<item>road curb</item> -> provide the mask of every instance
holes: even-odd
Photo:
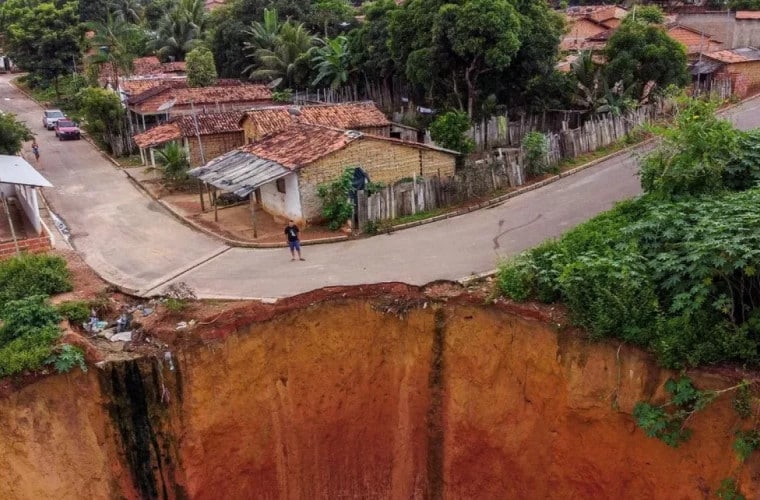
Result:
[[[418,221],[397,225],[378,231],[378,234],[388,234],[393,232],[436,222],[442,220],[459,216],[475,211],[491,207],[502,203],[510,199],[553,183],[572,175],[593,167],[603,162],[611,159],[631,152],[654,141],[656,138],[653,137],[604,156],[537,182],[524,186],[503,195],[461,209]]]

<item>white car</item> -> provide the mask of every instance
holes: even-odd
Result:
[[[50,109],[44,111],[43,116],[43,126],[49,130],[53,130],[58,120],[65,118],[65,114],[59,109]]]

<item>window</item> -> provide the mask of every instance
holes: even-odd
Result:
[[[286,193],[285,182],[285,178],[281,178],[276,180],[276,183],[277,191],[281,193]]]

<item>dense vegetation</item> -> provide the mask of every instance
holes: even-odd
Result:
[[[606,56],[610,63],[604,69],[585,53],[569,74],[556,71],[564,19],[547,0],[469,0],[451,3],[445,0],[409,0],[398,6],[394,0],[379,0],[356,7],[345,0],[233,0],[209,13],[201,0],[8,0],[0,5],[0,44],[20,67],[28,72],[31,87],[54,87],[56,99],[79,110],[80,77],[71,74],[88,67],[86,84],[95,85],[98,72],[107,74],[112,85],[131,71],[134,58],[154,54],[164,61],[188,61],[192,86],[212,85],[216,78],[244,78],[272,84],[279,92],[349,85],[404,97],[429,108],[465,112],[469,120],[487,117],[503,109],[530,111],[553,109],[573,109],[592,112],[619,112],[646,101],[669,86],[686,84],[684,49],[664,34],[662,13],[655,8],[639,8],[610,39]],[[98,135],[117,155],[130,144],[116,140],[126,132],[124,117],[113,117],[116,108],[106,111],[113,129]]]
[[[71,282],[65,261],[59,257],[44,255],[23,255],[0,262],[0,319],[3,323],[0,327],[0,378],[29,370],[39,370],[47,364],[52,364],[60,371],[69,371],[75,364],[84,367],[82,352],[77,348],[64,344],[56,349],[56,344],[60,336],[58,324],[60,317],[59,312],[48,302],[48,296],[70,290]],[[68,307],[62,309],[70,314],[72,310]]]
[[[714,108],[710,103],[690,102],[679,112],[674,128],[661,132],[665,142],[643,160],[642,171],[643,196],[623,203],[574,229],[558,240],[550,241],[502,265],[499,277],[501,292],[517,300],[533,298],[546,302],[562,301],[568,305],[574,323],[585,328],[592,338],[614,337],[651,349],[665,367],[683,367],[727,361],[756,364],[760,361],[758,346],[760,335],[760,216],[756,208],[760,202],[760,163],[756,162],[760,146],[759,132],[740,132],[713,114]]]

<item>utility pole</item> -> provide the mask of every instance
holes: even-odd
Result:
[[[202,165],[206,164],[205,157],[197,117],[195,112],[194,103],[195,102],[191,101],[191,111],[193,119],[194,127],[196,133],[196,137],[198,141],[199,149]],[[203,195],[203,182],[199,180],[199,191],[201,207],[202,212],[205,211],[205,205]]]

